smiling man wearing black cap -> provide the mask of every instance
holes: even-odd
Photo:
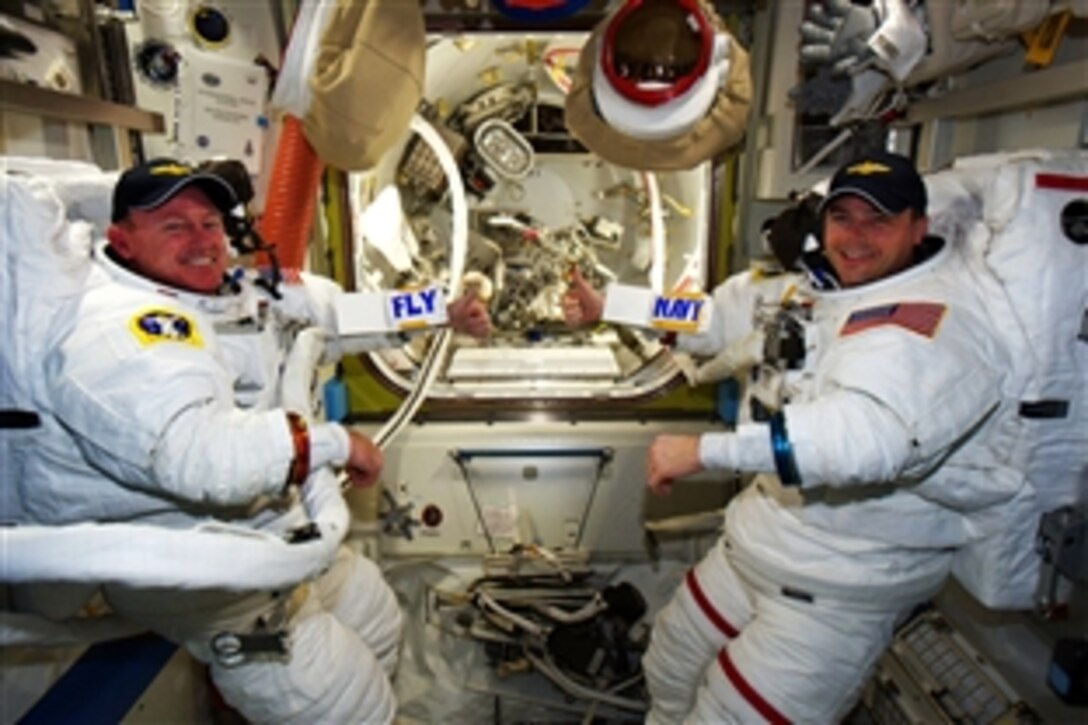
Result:
[[[232,268],[230,285],[223,284],[230,259],[223,217],[239,203],[232,186],[219,176],[170,159],[155,159],[127,170],[114,186],[112,220],[105,243],[98,244],[85,286],[49,334],[37,408],[44,424],[34,443],[48,453],[28,481],[19,480],[19,511],[4,511],[13,521],[51,525],[128,522],[179,530],[196,529],[224,521],[274,537],[292,533],[313,537],[298,496],[341,491],[334,469],[342,469],[355,487],[372,486],[382,468],[383,454],[367,436],[342,424],[316,419],[303,391],[289,408],[284,369],[306,330],[329,360],[390,344],[385,336],[337,337],[334,306],[341,289],[331,280],[300,272],[297,282],[261,287],[256,270]],[[211,667],[212,678],[227,701],[252,722],[390,722],[396,707],[389,678],[397,662],[401,612],[376,564],[342,547],[315,578],[283,592],[251,592],[140,587],[140,583],[109,580],[101,590],[119,616],[172,639]],[[446,306],[452,328],[482,337],[490,326],[485,307],[472,297]],[[299,370],[308,391],[310,370]]]
[[[710,330],[677,336],[677,348],[696,355],[729,357],[746,389],[739,422],[731,430],[655,437],[647,453],[646,483],[652,493],[668,493],[676,480],[706,469],[744,473],[750,482],[724,509],[724,533],[656,617],[643,666],[651,702],[647,723],[712,722],[841,722],[900,621],[944,585],[957,548],[971,544],[983,529],[977,523],[1029,488],[1013,460],[1016,408],[1002,392],[1012,365],[985,303],[986,288],[972,258],[927,232],[925,185],[908,159],[881,151],[861,155],[838,170],[819,209],[825,256],[838,279],[798,275],[780,296],[769,296],[742,271],[714,289]],[[604,308],[599,293],[574,279],[566,301],[573,322],[594,321]]]
[[[231,187],[218,176],[198,172],[194,168],[171,159],[159,158],[131,168],[123,173],[114,189],[108,254],[133,272],[162,283],[195,292],[213,294],[222,284],[229,260],[225,239],[223,216],[229,213],[238,202]]]
[[[791,326],[800,332],[791,359],[775,354],[780,345],[768,345],[748,387],[751,415],[731,432],[657,436],[647,456],[648,487],[666,493],[676,479],[710,468],[751,472],[756,477],[725,509],[725,534],[656,619],[644,667],[654,704],[648,722],[840,721],[857,698],[866,677],[908,611],[941,589],[956,550],[975,536],[974,518],[1019,495],[1026,485],[1008,454],[1016,413],[1001,393],[1009,363],[969,259],[937,237],[928,236],[926,185],[909,159],[879,150],[852,160],[836,172],[820,207],[824,252],[838,279],[834,287],[799,278],[799,301],[783,303],[774,320],[789,319],[791,324],[754,330],[772,342]],[[743,325],[714,333],[725,346],[754,331]],[[698,339],[679,342],[697,350]]]
[[[927,200],[925,186],[910,160],[896,154],[877,152],[862,157],[842,167],[832,178],[827,195],[821,205],[824,252],[836,273],[842,286],[849,287],[870,282],[906,268],[915,262],[928,230],[926,211]]]
[[[756,476],[726,507],[724,538],[690,574],[672,601],[657,617],[644,666],[653,704],[648,722],[840,721],[857,698],[866,677],[906,613],[941,589],[956,550],[976,536],[973,520],[1021,493],[1026,483],[1007,453],[1016,415],[1001,392],[1009,362],[968,258],[928,232],[926,187],[910,160],[880,150],[852,160],[835,173],[820,208],[824,253],[838,278],[835,288],[798,278],[799,298],[768,319],[792,321],[754,330],[773,342],[792,325],[801,340],[788,360],[767,344],[748,388],[751,416],[729,432],[657,436],[647,453],[647,484],[654,493],[668,492],[675,479],[711,468],[750,472]],[[713,332],[724,346],[753,333],[750,325]],[[700,340],[680,340],[695,350]]]

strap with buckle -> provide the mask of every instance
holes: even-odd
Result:
[[[222,632],[214,636],[210,645],[218,662],[225,667],[235,667],[243,664],[255,656],[264,655],[271,655],[285,658],[289,652],[289,641],[287,631],[276,631],[242,634],[231,632]]]

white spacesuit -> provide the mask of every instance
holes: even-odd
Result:
[[[767,352],[791,350],[792,360],[763,360],[756,377],[780,377],[778,384],[756,379],[758,389],[777,392],[777,401],[764,395],[734,432],[703,434],[698,445],[702,465],[760,474],[726,509],[724,537],[688,576],[671,603],[657,616],[644,666],[652,700],[651,722],[837,721],[856,699],[865,674],[887,646],[897,621],[939,589],[948,574],[954,549],[975,537],[970,513],[1007,501],[1025,486],[1009,455],[1017,421],[1009,411],[1005,353],[988,315],[969,261],[948,244],[925,260],[887,278],[843,290],[824,292],[805,287],[785,311],[801,332],[803,361],[796,359],[798,345],[764,345]],[[718,328],[716,340],[680,337],[680,344],[706,354],[739,341],[754,330],[750,323],[737,329]],[[775,315],[764,342],[778,338],[784,317]]]
[[[298,456],[298,442],[287,425],[281,403],[281,370],[295,331],[314,325],[333,331],[332,300],[339,288],[328,280],[304,276],[299,284],[279,286],[283,299],[275,299],[247,276],[236,280],[237,293],[211,297],[172,289],[132,273],[109,257],[105,246],[98,248],[84,294],[56,317],[34,403],[41,419],[16,495],[5,498],[5,518],[16,523],[137,522],[188,530],[215,526],[216,519],[306,537],[304,510],[285,493],[285,472]],[[342,547],[329,569],[316,580],[289,590],[272,593],[148,588],[115,582],[103,587],[107,601],[120,615],[183,644],[194,656],[210,664],[214,680],[230,703],[254,722],[391,722],[395,707],[389,676],[396,665],[401,616],[394,595],[373,563]],[[309,475],[331,475],[327,466],[342,464],[348,456],[348,433],[337,424],[309,422]],[[251,509],[255,499],[269,503],[261,512]]]

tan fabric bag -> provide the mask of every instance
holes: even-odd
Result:
[[[1038,26],[1050,12],[1051,3],[1038,0],[956,0],[952,5],[951,30],[954,38],[961,41],[979,40],[987,42],[997,42]]]
[[[310,84],[312,100],[303,122],[304,135],[324,162],[345,170],[364,170],[373,167],[381,157],[406,131],[422,96],[425,64],[425,31],[421,6],[418,2],[401,0],[338,0],[322,36]]]

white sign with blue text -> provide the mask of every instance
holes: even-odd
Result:
[[[712,306],[704,293],[681,292],[666,294],[656,293],[647,288],[613,283],[608,286],[602,318],[609,322],[670,332],[697,333],[706,330],[711,321]]]
[[[395,333],[440,326],[447,323],[446,303],[442,291],[437,287],[430,286],[416,289],[373,292],[356,292],[340,294],[335,301],[337,331],[341,336],[381,333]]]

